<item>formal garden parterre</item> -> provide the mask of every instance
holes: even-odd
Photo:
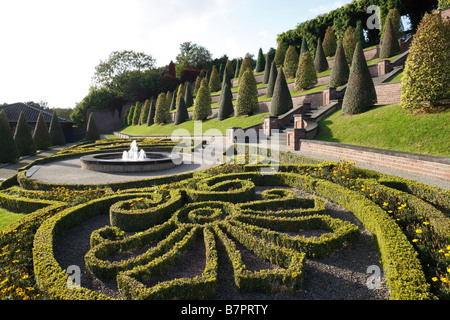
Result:
[[[234,285],[239,292],[260,292],[270,296],[281,292],[292,296],[301,291],[305,276],[304,268],[307,259],[320,259],[334,254],[357,243],[360,237],[360,230],[354,223],[328,216],[325,201],[333,202],[354,215],[373,236],[380,255],[390,299],[449,299],[450,244],[449,239],[449,192],[411,181],[360,169],[347,162],[330,162],[320,163],[299,158],[297,164],[280,163],[278,172],[262,175],[260,164],[228,163],[199,172],[96,186],[86,185],[62,185],[33,181],[20,171],[17,176],[3,182],[0,197],[1,207],[12,212],[25,213],[24,217],[2,230],[1,237],[0,291],[3,299],[213,299],[219,295],[218,274],[224,267],[218,261],[218,247],[225,248],[226,255],[232,265]],[[60,239],[72,229],[97,217],[104,220],[90,234],[89,247],[84,254],[85,269],[100,281],[116,283],[115,295],[84,287],[74,287],[66,266],[61,263],[61,253],[56,250]],[[58,158],[75,157],[88,153],[125,148],[130,140],[89,143],[66,149],[54,156],[40,161],[53,161]],[[195,274],[169,273],[194,252],[198,265]],[[269,264],[249,270],[243,261],[244,249]],[[156,149],[167,148],[171,143],[162,139],[152,139],[145,142]],[[71,246],[78,246],[75,237]],[[293,155],[283,155],[281,161]]]

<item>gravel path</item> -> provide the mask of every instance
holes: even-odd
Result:
[[[218,240],[219,266],[217,300],[360,300],[389,300],[389,292],[383,277],[381,289],[369,289],[366,283],[371,274],[366,272],[369,266],[375,265],[381,268],[380,257],[373,242],[373,237],[364,228],[358,219],[341,207],[328,201],[326,201],[327,214],[333,217],[352,222],[360,228],[361,232],[360,240],[355,244],[348,246],[328,257],[317,259],[307,259],[304,275],[303,290],[296,294],[283,294],[239,293],[234,284],[232,267],[223,247]],[[55,256],[61,267],[65,269],[71,265],[78,265],[82,271],[81,280],[81,285],[114,298],[121,299],[114,280],[104,281],[95,278],[85,269],[84,256],[89,249],[89,238],[92,231],[109,224],[109,217],[106,213],[81,224],[64,233],[57,241],[55,245]],[[152,283],[157,280],[165,280],[198,275],[204,267],[204,247],[202,242],[197,241],[193,247],[182,257],[182,261],[166,274],[159,279],[153,279]],[[249,269],[255,270],[278,267],[261,260],[247,250],[242,250],[242,256]],[[298,191],[298,195],[310,196]],[[258,188],[259,193],[265,188]]]

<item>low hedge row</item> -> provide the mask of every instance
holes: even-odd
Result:
[[[255,237],[228,223],[214,226],[215,233],[223,244],[232,263],[234,271],[235,285],[243,292],[251,292],[255,291],[268,293],[280,291],[291,292],[296,292],[300,290],[303,282],[303,270],[305,262],[305,254],[303,253],[281,247],[265,241],[263,239]],[[267,260],[281,267],[281,270],[273,269],[267,269],[256,271],[251,271],[246,269],[239,251],[234,242],[225,234],[230,234],[231,237],[235,239],[262,259]]]
[[[134,232],[148,229],[155,225],[167,221],[175,211],[184,205],[184,192],[174,188],[166,197],[161,197],[154,202],[147,202],[146,208],[140,209],[130,209],[126,204],[131,200],[120,201],[111,206],[110,211],[110,217],[111,225],[119,228],[127,232]],[[141,193],[143,194],[136,193],[134,199],[141,197],[146,197],[146,199],[153,197],[156,194]]]
[[[217,221],[222,220],[237,213],[238,208],[234,205],[232,203],[219,201],[205,201],[201,202],[196,202],[187,204],[177,211],[174,215],[174,220],[180,225],[189,225],[193,227],[196,223],[202,225]]]
[[[255,195],[255,186],[253,182],[239,179],[214,182],[214,177],[203,181],[199,184],[197,189],[186,189],[188,199],[192,202],[215,201],[223,201],[235,203],[244,202],[249,199],[253,199]]]
[[[0,193],[0,207],[12,212],[17,213],[23,213],[28,214],[48,206],[57,204],[59,202],[48,200],[31,199],[24,197],[18,197],[6,194],[7,193]]]
[[[217,251],[214,236],[208,228],[192,228],[183,239],[175,244],[171,250],[147,264],[119,274],[117,277],[118,288],[122,295],[128,299],[150,300],[163,299],[207,299],[213,297],[216,291],[217,285],[217,272],[218,262]],[[190,248],[196,237],[202,236],[206,251],[206,265],[202,275],[191,278],[176,279],[162,282],[150,287],[146,286],[145,282],[152,277],[160,275],[177,262],[181,255]]]

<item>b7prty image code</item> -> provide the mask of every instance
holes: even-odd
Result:
[[[256,304],[227,304],[223,307],[209,306],[195,306],[190,304],[181,308],[181,315],[201,315],[205,316],[212,317],[219,314],[224,315],[266,315],[268,310],[268,305]]]

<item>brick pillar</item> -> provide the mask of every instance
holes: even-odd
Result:
[[[305,129],[305,124],[303,120],[303,115],[301,114],[297,114],[299,115],[294,115],[294,128],[299,129]]]
[[[329,104],[331,100],[333,100],[337,99],[337,97],[336,88],[330,87],[328,87],[323,90],[323,105],[325,106]]]
[[[386,60],[380,60],[377,67],[378,69],[378,76],[384,75],[392,71],[392,68],[390,64],[390,61]]]
[[[293,128],[295,129],[290,129],[286,130],[286,138],[287,148],[290,150],[294,151],[299,150],[299,139],[304,138],[306,134],[306,130],[305,129],[301,129]]]
[[[275,129],[279,129],[278,118],[277,116],[266,116],[268,117],[264,117],[264,132],[266,136],[271,136],[271,131]]]

